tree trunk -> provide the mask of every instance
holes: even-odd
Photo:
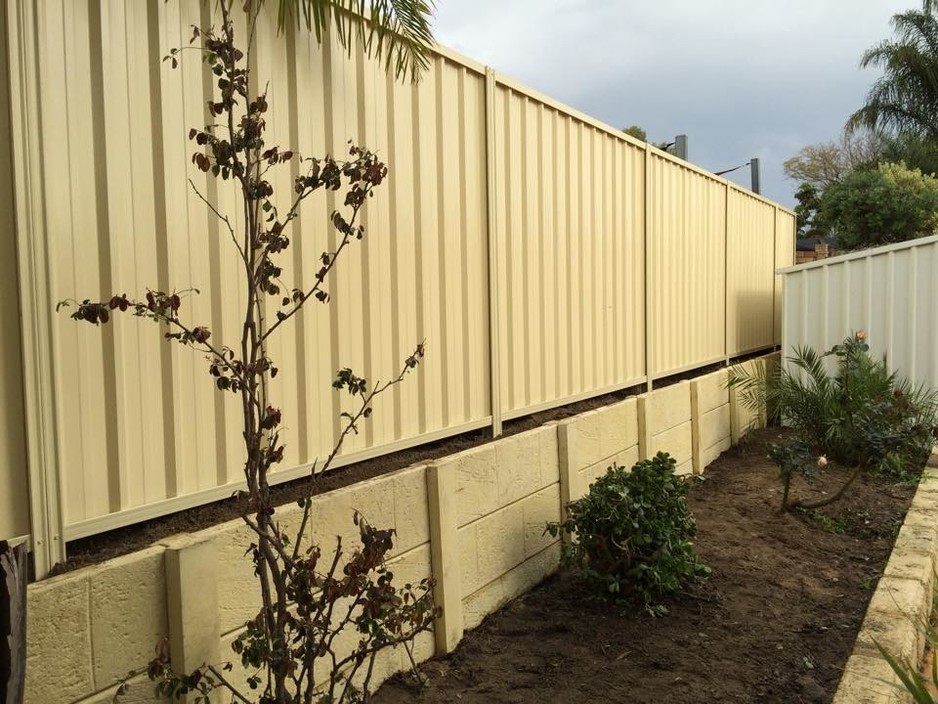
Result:
[[[836,493],[826,498],[811,502],[805,501],[797,501],[791,504],[790,509],[798,508],[808,510],[819,508],[832,503],[840,499],[857,478],[865,465],[858,465],[845,483]]]
[[[23,544],[11,548],[6,541],[0,541],[0,704],[20,704],[24,699],[26,660],[26,613],[27,571],[26,550]]]

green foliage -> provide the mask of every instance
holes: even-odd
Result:
[[[773,443],[769,445],[768,457],[780,468],[780,477],[783,483],[783,493],[780,510],[784,511],[789,508],[789,496],[791,481],[794,475],[799,472],[808,477],[812,476],[814,472],[814,467],[809,446],[801,439],[792,442],[782,443]]]
[[[750,374],[737,367],[730,370],[729,384],[738,388],[741,402],[749,408],[769,407],[776,409],[779,420],[797,430],[796,440],[770,448],[770,458],[779,466],[784,486],[782,508],[815,508],[838,499],[855,479],[860,470],[869,469],[903,479],[923,464],[935,439],[938,420],[938,393],[914,385],[887,369],[885,360],[872,360],[864,331],[860,331],[822,354],[809,347],[797,349],[788,368],[775,369],[771,374]],[[826,466],[828,460],[856,469],[839,492],[817,503],[789,502],[788,493],[792,474],[811,468],[812,456],[820,455],[818,466]],[[834,371],[830,371],[830,360],[835,360]]]
[[[622,129],[622,131],[626,134],[642,141],[647,141],[647,134],[646,130],[641,127],[637,125],[631,125]]]
[[[938,228],[938,179],[901,164],[880,164],[877,168],[856,170],[847,176],[841,183],[833,185],[824,192],[820,202],[820,219],[822,226],[833,233],[840,247],[847,249],[855,249],[902,241],[933,234]]]
[[[903,163],[911,169],[919,169],[923,174],[933,175],[938,174],[938,143],[935,139],[921,136],[914,133],[901,133],[893,135],[880,135],[880,161],[890,163]]]
[[[865,332],[860,331],[824,353],[819,353],[809,347],[796,349],[788,368],[778,368],[768,375],[750,375],[737,368],[730,369],[730,384],[740,389],[740,399],[747,407],[756,408],[766,404],[777,410],[780,420],[794,429],[813,454],[824,454],[831,460],[848,467],[860,465],[893,473],[897,466],[919,467],[926,457],[934,440],[934,431],[938,417],[938,394],[913,384],[887,369],[885,361],[870,358]],[[828,362],[833,359],[835,363],[831,373]]]
[[[827,229],[818,216],[821,204],[821,192],[817,186],[808,182],[803,182],[795,193],[797,204],[795,208],[797,223],[797,233],[799,238],[803,238],[827,235]]]
[[[847,124],[848,130],[860,128],[897,133],[912,133],[931,138],[938,137],[938,18],[926,8],[922,11],[913,10],[892,16],[895,39],[884,41],[865,52],[861,60],[861,66],[881,68],[884,72],[868,92],[864,106],[852,115]]]
[[[675,472],[675,460],[665,453],[658,453],[655,458],[636,463],[630,471],[615,465],[590,486],[588,494],[567,507],[567,517],[564,522],[548,524],[547,531],[554,536],[566,534],[561,561],[564,565],[578,568],[583,578],[602,592],[616,598],[639,601],[652,614],[666,613],[666,608],[654,601],[662,596],[678,592],[690,580],[711,571],[696,557],[691,539],[696,535],[696,522],[687,507],[687,485]]]

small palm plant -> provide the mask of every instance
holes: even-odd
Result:
[[[786,367],[747,372],[736,366],[729,370],[729,385],[738,389],[740,403],[753,410],[768,408],[771,417],[795,429],[799,455],[813,454],[834,462],[853,471],[841,489],[820,502],[787,501],[783,509],[816,507],[839,499],[863,470],[872,469],[902,478],[923,464],[935,439],[935,427],[938,420],[938,393],[912,383],[888,370],[885,360],[874,360],[870,355],[865,333],[862,329],[822,354],[809,347],[797,348]],[[780,465],[787,486],[791,473],[777,460],[787,453],[773,450],[772,459]]]

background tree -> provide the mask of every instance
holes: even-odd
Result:
[[[883,76],[874,83],[863,106],[848,119],[841,141],[807,146],[783,165],[787,176],[802,183],[796,193],[799,236],[835,235],[840,246],[856,248],[933,233],[934,227],[930,192],[932,182],[924,175],[938,173],[938,17],[938,0],[924,0],[921,8],[892,16],[895,38],[881,42],[863,54],[861,66],[883,68]],[[903,213],[899,204],[910,209]]]
[[[853,169],[875,165],[881,158],[884,144],[882,136],[868,130],[859,130],[851,133],[844,133],[839,142],[831,141],[804,147],[794,156],[785,161],[783,165],[786,176],[795,181],[810,184],[820,191],[842,181]]]
[[[883,76],[875,82],[867,95],[865,105],[848,118],[847,130],[863,128],[892,133],[909,133],[932,139],[938,138],[938,20],[933,11],[933,2],[927,1],[922,11],[913,10],[894,15],[892,21],[895,37],[884,41],[865,52],[861,60],[861,68],[874,67],[883,69]]]
[[[830,187],[821,196],[819,210],[821,222],[835,236],[838,247],[854,249],[901,241],[932,234],[938,229],[938,179],[900,164],[881,164],[875,169],[856,169],[840,183]]]
[[[882,161],[886,163],[903,163],[911,169],[920,169],[923,173],[933,175],[938,174],[938,140],[912,133],[905,132],[897,134],[880,134],[881,152],[880,156]]]
[[[637,125],[631,125],[622,129],[623,132],[639,140],[647,142],[647,135],[646,131],[641,127]]]
[[[828,233],[827,229],[818,216],[821,203],[821,192],[817,186],[808,182],[802,182],[795,194],[797,202],[795,209],[797,225],[797,234],[799,238],[820,237],[826,237]]]

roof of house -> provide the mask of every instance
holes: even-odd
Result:
[[[814,236],[796,240],[796,247],[797,251],[814,251],[817,244],[826,244],[832,248],[836,245],[835,244],[832,236]]]

